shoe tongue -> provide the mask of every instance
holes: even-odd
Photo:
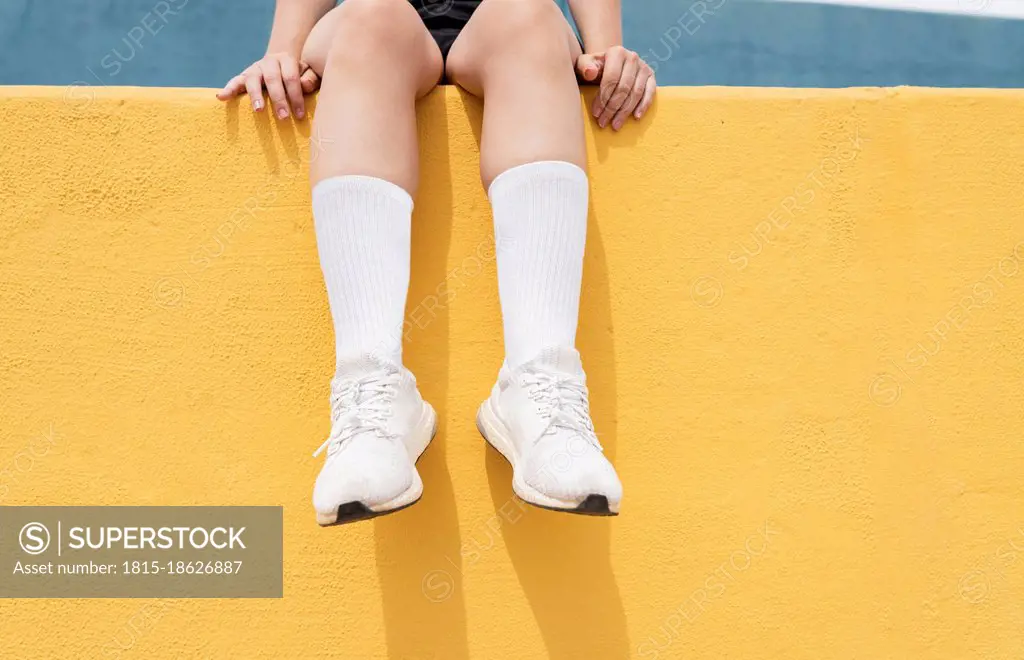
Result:
[[[533,363],[548,369],[563,373],[577,376],[583,379],[584,373],[579,353],[574,348],[556,347],[551,347],[543,350],[538,357],[533,360]]]

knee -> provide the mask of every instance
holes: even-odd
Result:
[[[493,0],[488,4],[482,6],[491,9],[494,28],[487,41],[490,49],[497,51],[515,50],[523,54],[549,55],[554,51],[560,52],[567,49],[567,25],[560,9],[553,0]]]
[[[447,69],[452,78],[475,94],[480,86],[479,78],[490,62],[504,62],[516,67],[526,64],[532,68],[539,66],[563,66],[571,60],[568,38],[569,28],[561,11],[553,0],[490,0],[481,5],[474,17],[482,32],[471,42],[456,41],[448,58]]]
[[[407,0],[345,0],[338,8],[338,26],[331,41],[328,60],[341,59],[347,60],[372,58],[376,60],[389,54],[404,57],[411,55],[407,51],[416,43],[417,29],[422,29],[418,16]]]

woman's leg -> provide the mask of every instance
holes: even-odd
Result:
[[[585,378],[575,344],[588,210],[588,186],[582,105],[573,66],[581,48],[553,0],[484,0],[453,45],[447,64],[449,76],[467,91],[484,99],[483,133],[481,140],[481,176],[493,206],[499,288],[504,327],[506,360],[490,399],[482,405],[477,423],[487,439],[513,463],[515,493],[525,500],[545,507],[594,514],[617,514],[622,489],[613,467],[602,454],[590,419]]]
[[[433,436],[435,412],[420,398],[414,380],[401,365],[402,326],[409,280],[412,200],[419,176],[415,100],[434,87],[442,74],[442,58],[437,46],[408,0],[347,0],[323,18],[308,38],[302,57],[323,79],[315,115],[316,152],[311,153],[311,183],[317,244],[335,329],[336,361],[331,397],[332,429],[317,454],[326,450],[327,458],[314,487],[313,502],[320,524],[345,522],[392,511],[417,501],[423,486],[414,464]]]
[[[583,116],[574,65],[582,50],[571,28],[553,0],[484,0],[453,45],[447,61],[448,77],[474,96],[486,99],[481,150],[481,178],[486,189],[500,173],[516,166],[545,160],[569,162],[585,170],[586,162]]]
[[[352,174],[376,177],[392,182],[414,196],[418,179],[418,158],[415,101],[433,89],[441,77],[443,64],[440,51],[411,4],[406,0],[348,0],[328,13],[315,27],[306,42],[302,58],[323,80],[318,98],[315,122],[316,134],[328,147],[311,156],[311,182],[313,186],[325,178]]]
[[[418,155],[415,101],[434,87],[442,74],[442,58],[437,46],[408,0],[347,0],[322,18],[307,40],[302,58],[323,78],[315,115],[316,152],[311,154],[310,171],[318,246],[334,323],[338,362],[353,355],[372,354],[400,364],[402,328],[409,275],[411,210],[418,179]]]
[[[575,341],[587,213],[586,157],[582,105],[573,66],[580,47],[554,0],[484,0],[452,47],[447,64],[449,76],[464,89],[485,99],[481,150],[481,179],[491,195],[499,252],[497,261],[508,365],[513,368],[533,358],[546,346],[572,347]]]

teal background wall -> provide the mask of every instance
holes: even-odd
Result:
[[[625,42],[656,65],[660,83],[678,85],[738,85],[831,87],[898,84],[977,87],[1024,87],[1024,21],[961,15],[945,15],[753,0],[704,0],[704,5],[715,10],[701,22],[693,17],[694,0],[624,0]],[[272,18],[273,0],[0,0],[0,84],[195,86],[217,87],[261,54]]]

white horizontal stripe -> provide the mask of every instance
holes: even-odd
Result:
[[[775,1],[842,5],[897,10],[934,12],[991,17],[1024,18],[1024,0],[777,0]]]

